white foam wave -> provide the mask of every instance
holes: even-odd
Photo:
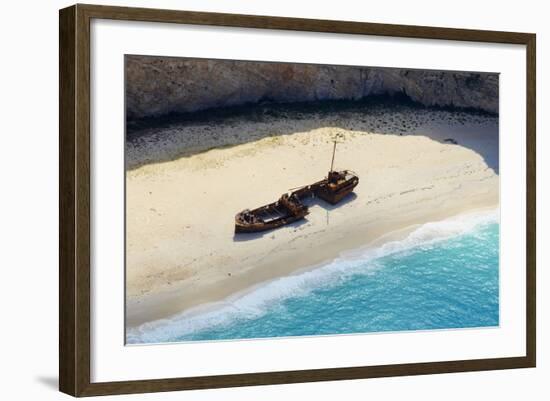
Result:
[[[438,242],[470,232],[481,225],[498,221],[499,209],[488,212],[481,212],[464,215],[441,221],[427,223],[414,230],[403,240],[387,242],[376,248],[365,248],[345,253],[330,262],[319,267],[270,281],[243,293],[235,295],[222,301],[184,312],[169,319],[160,320],[144,324],[127,332],[127,340],[128,344],[171,342],[191,334],[233,323],[237,320],[260,317],[273,307],[282,307],[282,301],[291,297],[305,297],[314,289],[330,285],[334,285],[352,275],[359,274],[373,274],[378,266],[375,259],[420,247],[426,247]]]

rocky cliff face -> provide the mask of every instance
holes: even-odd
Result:
[[[157,116],[172,113],[190,112],[214,108],[265,102],[295,102],[342,99],[351,100],[364,98],[370,95],[393,94],[405,94],[413,100],[427,106],[451,106],[477,109],[498,114],[498,74],[359,67],[215,60],[139,56],[126,56],[126,102],[128,119]]]

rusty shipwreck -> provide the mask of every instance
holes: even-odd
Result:
[[[304,204],[304,200],[308,198],[317,197],[333,205],[337,204],[353,191],[359,182],[359,178],[356,174],[349,170],[345,170],[337,171],[333,170],[336,147],[336,142],[335,140],[333,150],[330,170],[324,179],[283,194],[277,201],[254,209],[246,209],[238,213],[235,217],[235,233],[250,233],[264,231],[274,229],[294,222],[302,219],[309,214],[309,208]]]

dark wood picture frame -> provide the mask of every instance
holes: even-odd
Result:
[[[60,240],[59,292],[59,391],[75,396],[84,396],[165,391],[353,379],[533,367],[536,363],[536,237],[536,171],[535,127],[536,115],[536,34],[365,23],[228,14],[85,5],[79,4],[60,10],[59,19],[60,68],[59,73],[60,90],[59,121],[60,126],[59,207]],[[526,46],[527,96],[527,142],[526,291],[526,356],[502,358],[308,370],[288,371],[180,378],[91,383],[90,371],[90,174],[90,22],[92,18],[104,19],[287,30],[448,40],[517,44]]]

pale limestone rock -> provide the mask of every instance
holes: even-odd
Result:
[[[131,119],[194,111],[262,102],[297,102],[342,99],[359,99],[370,95],[393,94],[405,94],[415,101],[427,106],[454,106],[464,108],[472,108],[498,114],[498,74],[421,70],[409,70],[381,68],[256,62],[136,56],[126,56],[126,95],[127,117]]]

